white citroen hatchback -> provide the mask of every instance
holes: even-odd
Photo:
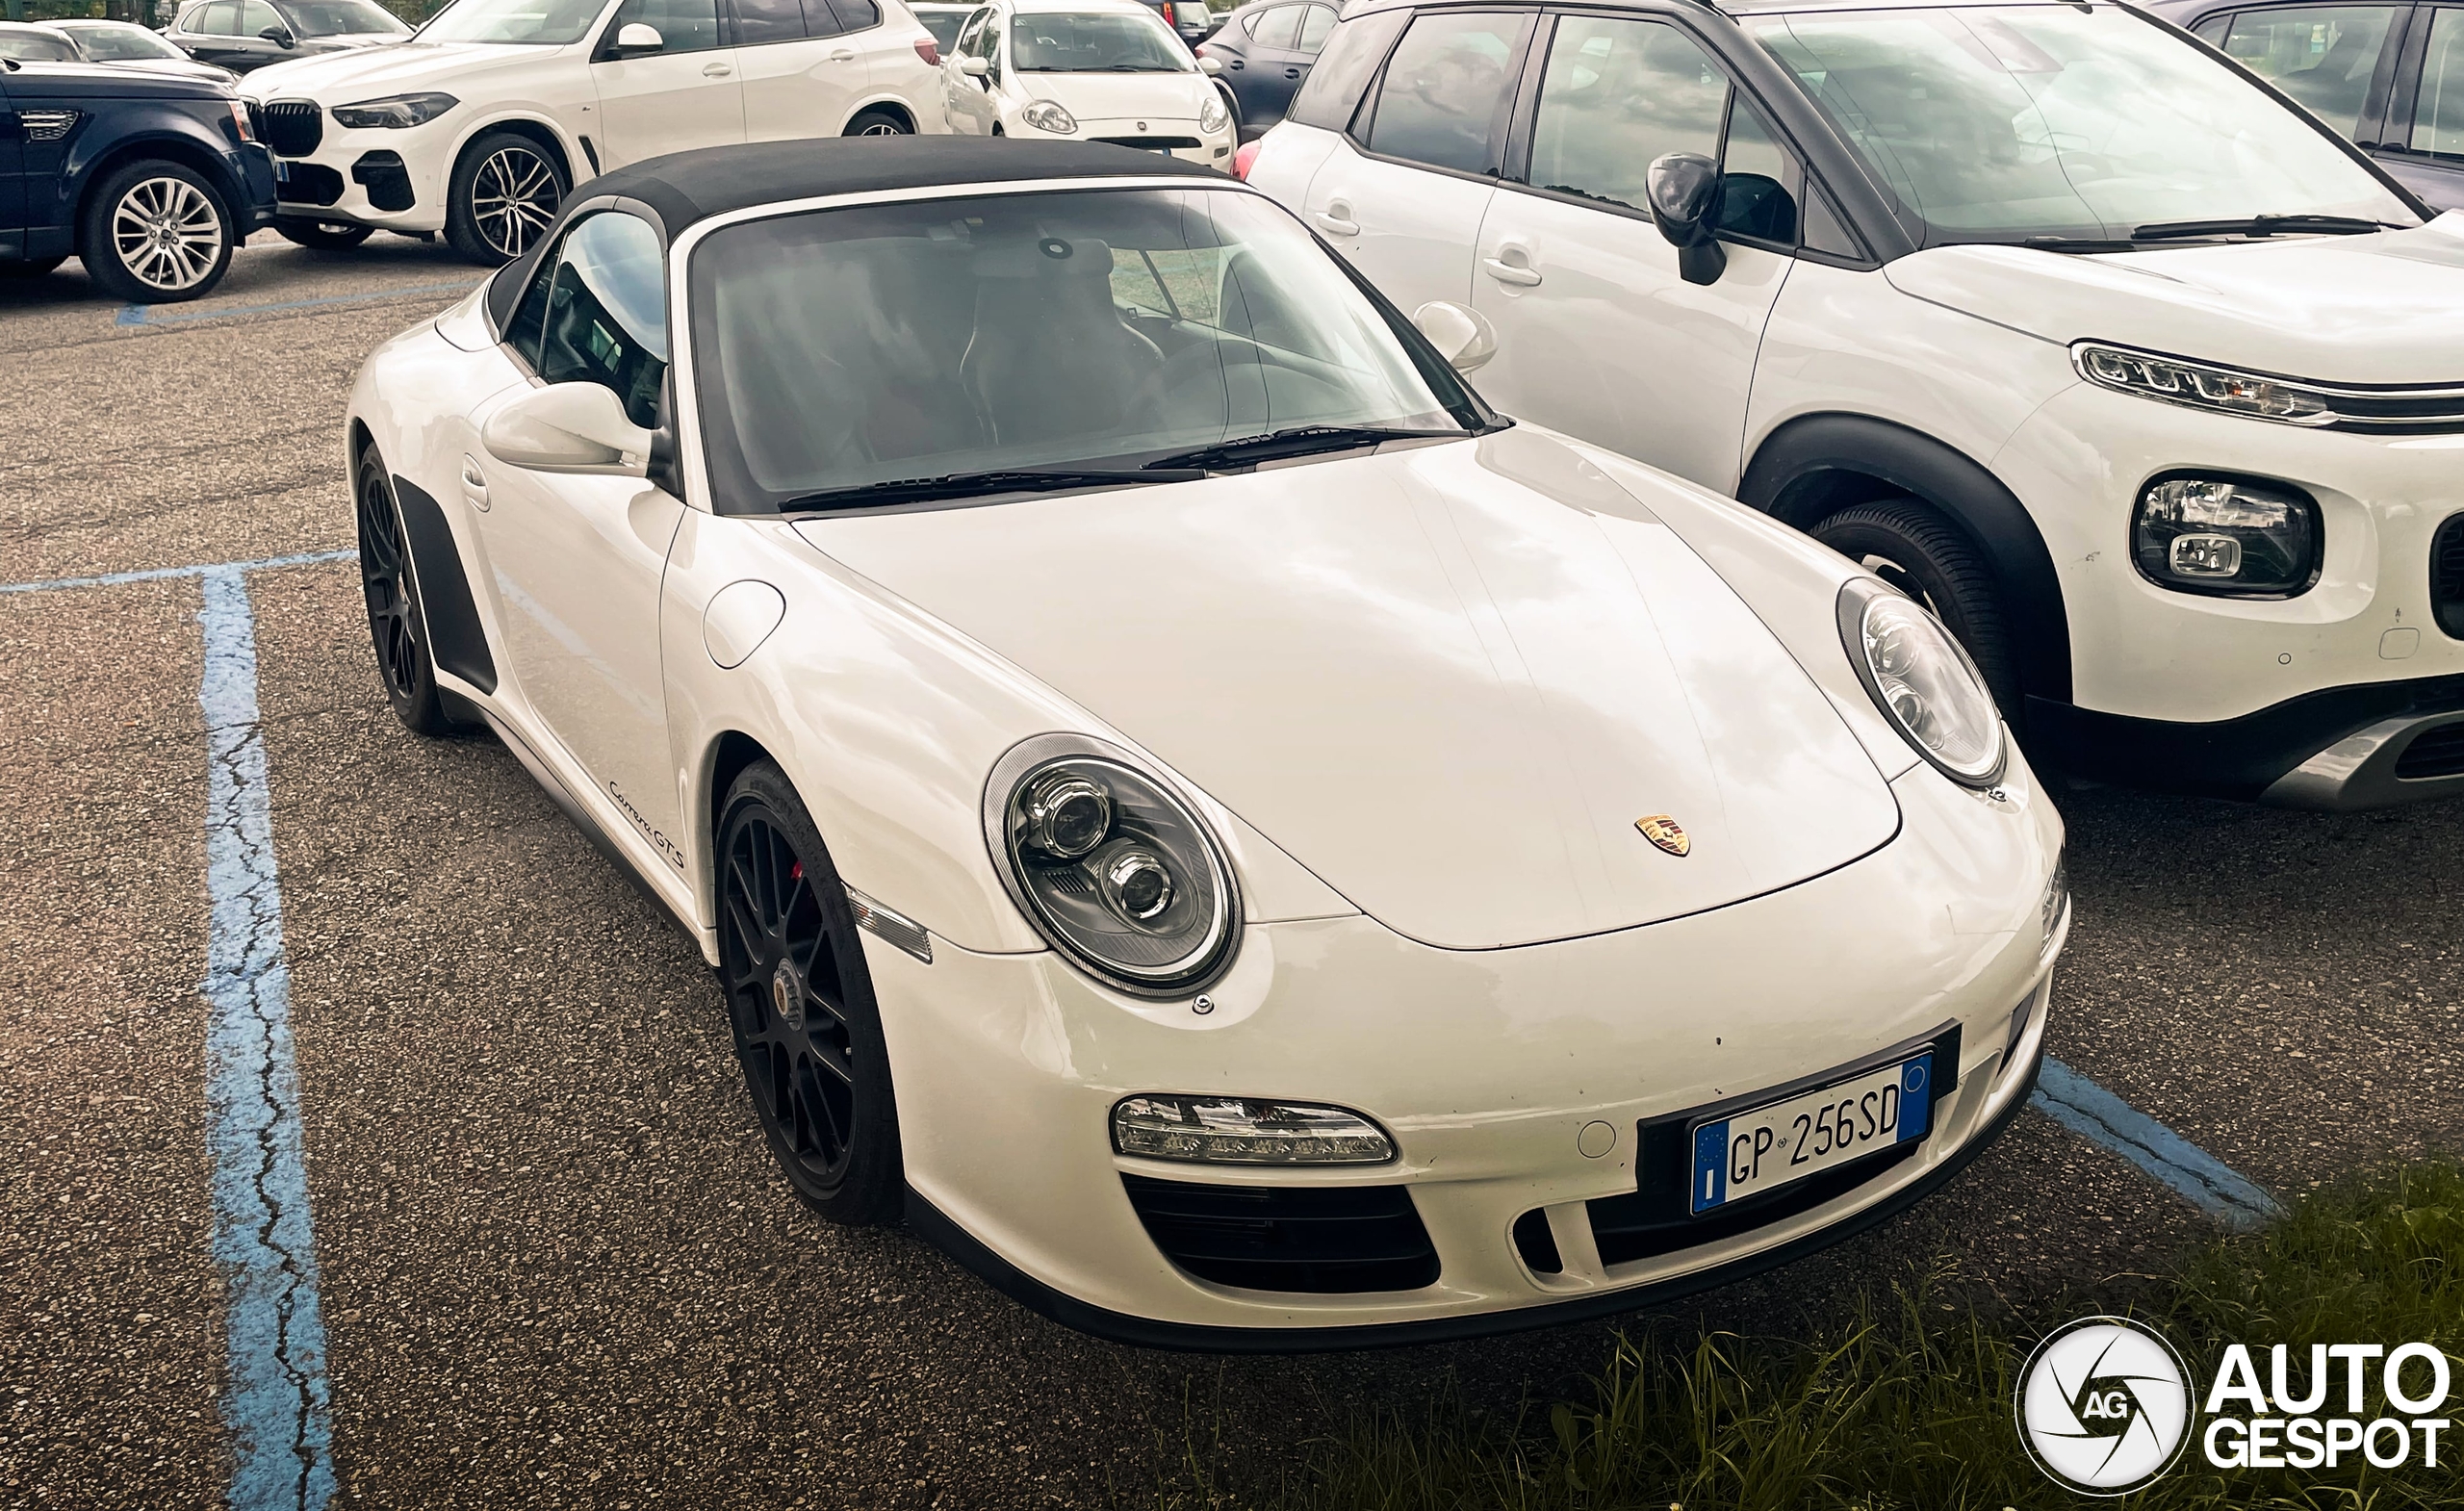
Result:
[[[2116,781],[2309,807],[2356,807],[2464,792],[2464,214],[2437,218],[2352,145],[2235,63],[2163,22],[2115,3],[1806,4],[1804,0],[1619,0],[1576,12],[1497,1],[1463,7],[1373,0],[1348,8],[1291,115],[1245,163],[1248,180],[1293,208],[1399,305],[1465,301],[1493,324],[1499,350],[1480,386],[1500,407],[1660,466],[1804,527],[1928,602],[1963,638],[2039,760]]]
[[[571,186],[613,167],[676,150],[746,141],[943,131],[933,36],[895,0],[457,0],[399,45],[271,65],[247,74],[241,85],[277,159],[283,215],[275,229],[300,245],[338,248],[359,244],[375,229],[445,235],[462,255],[490,267],[520,255],[551,220]]]
[[[1131,0],[998,0],[969,17],[941,66],[944,110],[951,131],[981,136],[1104,141],[1228,168],[1236,130],[1213,76],[1221,66],[1211,60],[1201,63],[1153,9]]]

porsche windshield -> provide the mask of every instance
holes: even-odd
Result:
[[[1925,226],[1927,243],[2052,237],[2126,240],[2143,225],[2295,216],[2415,225],[2419,218],[2321,129],[2279,103],[2201,47],[2120,5],[2020,4],[1953,8],[1808,12],[1749,19],[1746,28],[1799,82],[1872,171]]]
[[[1309,426],[1314,436],[1263,443],[1292,450],[1343,445],[1332,429],[1453,435],[1489,418],[1424,344],[1412,344],[1284,210],[1241,191],[1154,189],[1030,193],[860,206],[777,217],[718,229],[691,256],[692,358],[712,480],[723,510],[758,513],[846,489],[1016,470],[1125,470]]]

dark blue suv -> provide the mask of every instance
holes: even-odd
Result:
[[[221,83],[87,64],[0,62],[0,276],[38,276],[78,255],[92,280],[111,295],[137,303],[173,302],[200,297],[219,281],[240,240],[273,221],[276,208],[274,160],[258,141],[246,107]]]

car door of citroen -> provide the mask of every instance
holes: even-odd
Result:
[[[592,54],[591,69],[600,102],[606,168],[675,151],[744,141],[745,115],[736,50],[724,45],[716,0],[625,0],[605,26]],[[660,49],[654,54],[621,56],[616,41],[626,26],[647,24],[659,34]]]
[[[1564,13],[1542,43],[1538,95],[1528,133],[1517,133],[1524,161],[1490,204],[1481,231],[1471,302],[1496,326],[1499,355],[1477,379],[1482,393],[1504,410],[1650,462],[1725,493],[1738,480],[1745,411],[1762,329],[1792,263],[1803,178],[1759,115],[1691,35],[1663,19]],[[1651,162],[1671,151],[1723,156],[1731,175],[1723,225],[1727,268],[1710,285],[1688,284],[1648,212],[1644,184]]]
[[[462,484],[477,513],[506,658],[523,698],[565,752],[631,822],[639,837],[682,872],[677,788],[669,773],[657,618],[662,571],[686,504],[638,476],[535,473],[491,457],[466,457]],[[648,222],[610,209],[578,219],[541,264],[513,320],[508,342],[541,383],[594,382],[615,391],[635,423],[656,426],[668,356],[662,246]]]

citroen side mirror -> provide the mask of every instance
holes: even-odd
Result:
[[[1413,323],[1455,371],[1467,373],[1487,363],[1497,352],[1497,337],[1492,323],[1478,312],[1464,305],[1446,301],[1433,301],[1421,305],[1412,316]]]
[[[1719,164],[1705,155],[1682,152],[1666,154],[1653,161],[1647,171],[1646,192],[1653,220],[1664,238],[1678,250],[1680,274],[1688,283],[1703,285],[1714,284],[1725,270],[1726,253],[1715,235],[1724,202],[1725,183]]]

